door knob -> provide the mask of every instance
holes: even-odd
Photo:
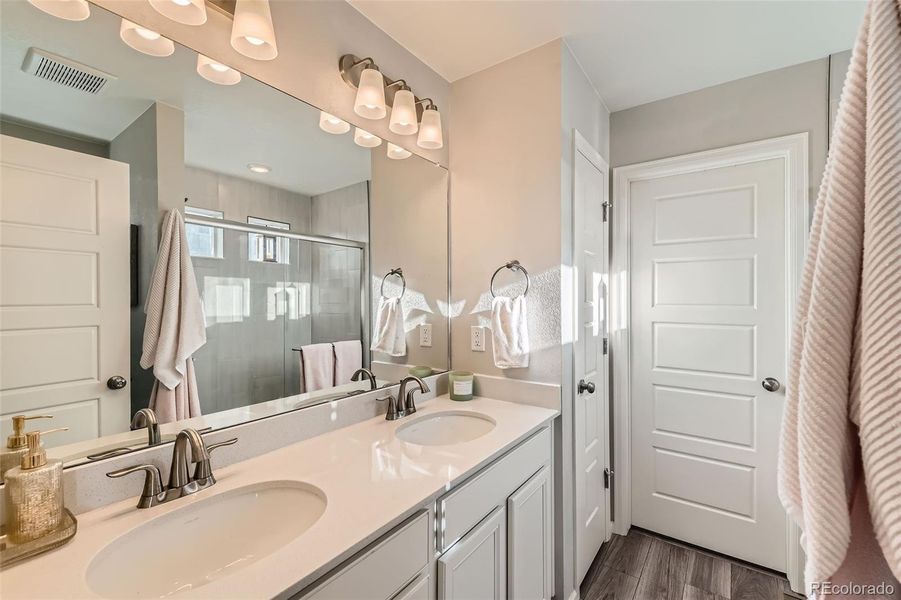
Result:
[[[780,383],[777,379],[770,377],[766,377],[761,383],[762,387],[769,392],[774,392],[778,391],[781,387]]]
[[[590,394],[594,394],[596,387],[593,382],[586,382],[584,379],[579,381],[578,386],[578,393],[581,394],[587,392]]]
[[[116,375],[109,378],[106,383],[107,387],[112,390],[116,390],[124,388],[127,384],[127,380],[123,377],[118,375]]]

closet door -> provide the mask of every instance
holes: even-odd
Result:
[[[438,559],[438,590],[439,600],[503,600],[506,596],[506,510],[502,507],[498,507],[478,525]]]
[[[508,530],[507,563],[509,597],[518,600],[550,600],[552,593],[552,562],[553,554],[552,499],[550,468],[545,466],[515,492],[507,501]]]

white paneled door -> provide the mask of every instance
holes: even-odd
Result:
[[[783,157],[742,161],[700,170],[689,162],[663,176],[632,181],[629,188],[631,275],[631,386],[632,524],[780,571],[786,571],[786,518],[776,493],[776,468],[786,362],[786,244],[787,162]],[[779,388],[770,392],[761,385],[764,378],[773,378],[770,387]]]
[[[4,431],[12,414],[54,414],[53,426],[68,426],[70,431],[47,442],[74,442],[128,429],[130,410],[129,389],[110,390],[106,379],[116,375],[129,377],[129,172],[127,164],[0,135],[0,343],[0,398]]]
[[[582,581],[601,546],[610,536],[609,492],[607,473],[609,462],[607,371],[605,351],[607,284],[607,239],[604,215],[607,197],[608,167],[599,154],[577,135],[574,162],[574,313],[576,324],[573,343],[574,355],[574,412],[573,421],[575,489],[574,494],[575,504],[576,586]]]

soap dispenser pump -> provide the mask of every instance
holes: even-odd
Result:
[[[33,416],[17,415],[12,417],[13,433],[7,439],[6,447],[0,455],[0,482],[1,484],[8,470],[21,464],[23,456],[28,452],[28,445],[25,431],[26,421],[34,419],[45,419],[52,418],[52,415],[37,415]]]
[[[44,432],[35,431],[26,433],[27,451],[22,457],[20,466],[11,468],[6,474],[5,480],[6,496],[6,532],[11,542],[19,544],[39,538],[50,533],[59,527],[63,514],[63,485],[62,476],[63,464],[61,460],[47,459],[46,452],[41,443],[41,435],[68,430],[64,427],[49,430]]]

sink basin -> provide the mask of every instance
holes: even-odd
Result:
[[[87,583],[96,594],[109,598],[163,597],[194,590],[212,581],[230,575],[276,551],[308,530],[324,513],[327,503],[324,493],[314,486],[299,482],[277,481],[243,487],[204,499],[147,522],[114,540],[99,552],[88,567]]]
[[[419,445],[451,445],[470,441],[485,435],[496,427],[496,422],[491,418],[480,413],[460,411],[446,411],[425,416],[409,422],[399,427],[396,431],[396,437],[406,442]]]

